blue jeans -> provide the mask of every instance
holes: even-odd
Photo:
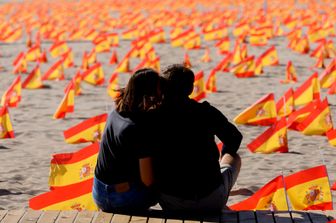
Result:
[[[157,196],[155,192],[140,183],[135,183],[131,184],[129,190],[125,192],[117,192],[113,189],[113,185],[108,185],[104,183],[95,177],[94,176],[94,180],[92,192],[93,198],[96,204],[102,211],[109,212],[125,212],[140,211],[145,210],[157,203]]]

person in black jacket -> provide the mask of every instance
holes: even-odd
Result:
[[[148,68],[144,68],[137,71],[131,76],[125,89],[122,89],[120,96],[115,100],[116,108],[110,113],[103,133],[95,171],[93,189],[92,193],[95,202],[100,209],[106,212],[129,212],[146,210],[151,206],[157,204],[157,198],[155,190],[153,188],[152,157],[153,149],[155,149],[152,131],[153,129],[152,121],[155,116],[155,112],[161,103],[160,77],[156,71]]]
[[[159,145],[154,158],[154,165],[155,177],[157,188],[160,192],[159,203],[163,210],[172,212],[177,211],[185,212],[192,211],[197,211],[197,213],[210,212],[220,212],[226,205],[230,191],[237,178],[241,164],[241,160],[237,152],[240,146],[242,139],[242,135],[238,129],[217,109],[206,102],[199,103],[189,97],[193,90],[194,74],[190,69],[178,64],[174,64],[167,67],[161,74],[165,80],[165,89],[163,92],[164,99],[160,110],[162,114],[159,124],[160,126],[160,132],[158,137]],[[224,143],[222,151],[217,148],[215,136]]]

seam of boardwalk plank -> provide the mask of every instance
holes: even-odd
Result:
[[[326,223],[331,220],[336,219],[336,210],[328,211],[277,211],[273,212],[269,211],[238,211],[240,212],[228,211],[224,212],[220,215],[216,215],[200,217],[186,216],[172,216],[160,211],[148,212],[141,214],[131,214],[109,213],[98,211],[84,211],[80,212],[76,211],[35,211],[30,209],[26,210],[0,210],[0,223],[81,223],[209,223],[213,222],[232,223]]]

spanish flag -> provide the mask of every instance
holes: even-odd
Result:
[[[205,86],[204,81],[204,75],[203,71],[201,71],[196,74],[195,75],[194,86],[192,94],[189,97],[197,101],[201,101],[200,100],[205,98],[206,96]]]
[[[36,61],[40,58],[42,53],[41,52],[40,45],[35,45],[29,49],[26,54],[25,59],[28,61]]]
[[[226,54],[230,52],[230,41],[229,37],[224,37],[224,38],[217,42],[215,46],[217,47],[220,54]]]
[[[152,43],[164,43],[166,42],[165,38],[166,40],[164,29],[160,27],[161,28],[157,28],[152,31],[148,34],[148,40]]]
[[[307,117],[299,124],[298,123],[297,129],[305,135],[325,135],[329,130],[333,129],[333,125],[330,111],[327,98],[326,97],[323,101],[319,101],[317,105]]]
[[[26,57],[24,52],[21,52],[15,59],[13,62],[14,69],[13,67],[13,73],[15,74],[20,73],[18,74],[25,73],[27,72],[27,64]]]
[[[33,70],[31,72],[26,78],[22,84],[22,88],[29,89],[35,89],[42,88],[43,86],[40,69],[39,64],[37,64]]]
[[[99,149],[99,143],[94,143],[76,152],[68,153],[54,154],[51,163],[49,177],[49,185],[52,190],[58,189],[58,188],[78,183],[93,178],[94,174],[94,170],[96,166],[98,153]]]
[[[130,72],[129,60],[129,56],[127,54],[117,66],[115,72],[120,73],[125,73]]]
[[[82,68],[84,69],[88,69],[90,65],[96,63],[97,61],[95,49],[92,49],[91,52],[87,53],[86,50],[83,55],[82,64]]]
[[[193,35],[188,36],[185,40],[183,44],[183,47],[186,49],[199,49],[201,46],[201,38],[199,34],[195,33],[191,34]]]
[[[334,95],[332,94],[336,94],[336,80],[330,87],[327,92],[327,94]]]
[[[323,165],[304,170],[285,177],[285,181],[287,193],[292,206],[293,210],[332,210],[332,199],[329,182],[326,166]]]
[[[288,128],[292,130],[296,130],[299,131],[298,126],[304,120],[318,105],[320,103],[319,100],[316,100],[311,102],[299,109],[291,113],[288,117],[287,124],[288,122]]]
[[[205,89],[206,87],[206,91],[211,93],[212,92],[217,92],[216,81],[216,71],[217,73],[216,69],[212,69],[210,73],[206,82]]]
[[[271,94],[266,95],[260,99],[255,103],[246,109],[236,117],[234,118],[234,122],[237,124],[257,125],[268,126],[266,125],[271,125],[275,123],[277,118],[276,107],[274,100],[274,96],[273,93],[269,93]]]
[[[333,60],[328,66],[322,73],[319,78],[320,84],[322,88],[330,88],[333,83],[335,82],[336,78],[336,60]]]
[[[42,77],[42,80],[64,80],[64,72],[63,63],[65,59],[66,58],[62,58],[59,60],[50,67],[47,71]]]
[[[75,144],[89,142],[96,142],[100,140],[104,129],[107,118],[107,114],[105,113],[94,117],[92,117],[64,131],[64,137],[66,142],[70,144]]]
[[[9,114],[7,106],[2,106],[4,107],[0,107],[0,139],[9,138],[15,138],[14,132],[12,126]]]
[[[228,36],[228,28],[225,26],[219,26],[221,27],[213,28],[209,30],[204,29],[202,32],[203,32],[204,40],[208,41],[211,40],[217,40],[224,37]]]
[[[175,36],[171,36],[171,45],[174,47],[178,47],[183,46],[186,40],[190,35],[194,33],[194,31],[191,27],[191,29],[186,30],[180,33]]]
[[[278,101],[276,104],[276,107],[278,116],[283,117],[290,115],[294,110],[294,92],[292,88],[289,88],[285,93]]]
[[[34,210],[75,210],[80,211],[85,210],[96,211],[98,210],[93,200],[92,194],[93,178],[92,178],[85,181],[70,185],[62,187],[56,189],[34,197],[29,200],[29,207]]]
[[[237,64],[241,62],[242,60],[241,44],[241,41],[238,39],[236,39],[234,48],[232,54],[232,62],[233,64]]]
[[[310,48],[309,41],[307,37],[308,36],[304,36],[304,37],[296,39],[293,39],[291,43],[292,43],[293,46],[289,48],[291,48],[295,51],[303,54],[307,54],[309,52]]]
[[[118,59],[116,51],[114,50],[112,53],[109,63],[109,64],[114,65],[112,64],[117,64],[118,63]]]
[[[325,68],[324,59],[322,55],[319,57],[318,58],[314,66],[316,68]]]
[[[185,52],[184,56],[184,60],[183,65],[188,68],[191,68],[192,66],[191,61],[190,63],[190,58],[187,52]]]
[[[105,36],[98,36],[93,40],[93,44],[95,45],[95,51],[96,53],[105,52],[109,52],[110,50],[110,43],[109,39]]]
[[[216,66],[214,69],[217,71],[229,72],[229,68],[231,61],[232,58],[232,54],[230,53],[228,53]]]
[[[107,90],[108,91],[108,95],[111,96],[112,99],[116,99],[120,94],[119,90],[118,92],[119,87],[118,82],[118,73],[113,73],[111,76]]]
[[[318,79],[318,75],[319,74],[315,73],[309,77],[304,83],[295,90],[294,95],[294,103],[296,106],[299,105],[303,105],[308,103],[316,99],[320,99],[320,85]]]
[[[285,84],[290,83],[297,82],[297,75],[294,67],[292,63],[292,61],[288,61],[286,69],[286,79],[284,80],[282,80],[279,82]]]
[[[266,34],[262,32],[263,33],[254,33],[250,34],[249,41],[249,43],[253,46],[265,46],[267,44],[268,40]]]
[[[265,154],[276,152],[281,152],[283,153],[288,152],[287,135],[287,125],[286,118],[283,118],[279,121],[278,121],[269,128],[259,136],[250,143],[247,146],[251,152],[256,153],[267,153]]]
[[[12,83],[8,89],[5,92],[2,97],[1,102],[1,106],[16,107],[18,107],[17,106],[21,99],[21,78],[19,75]]]
[[[255,72],[254,74],[255,68],[255,64],[254,57],[253,55],[243,60],[237,64],[231,67],[230,72],[231,72],[238,78],[246,78],[255,76]]]
[[[273,45],[263,53],[260,57],[262,58],[262,62],[263,66],[271,66],[278,65],[279,63],[279,62],[276,49],[274,45]]]
[[[102,85],[104,82],[104,74],[103,69],[101,63],[98,62],[82,73],[82,80],[83,80],[90,84],[95,85]]]
[[[62,100],[53,116],[54,119],[58,119],[65,118],[66,114],[74,111],[74,100],[75,96],[74,91],[74,86],[72,82],[72,86],[68,88]]]
[[[82,78],[80,71],[77,71],[77,72],[67,86],[64,91],[64,93],[69,89],[67,88],[71,88],[74,84],[75,94],[76,96],[80,95],[82,91],[80,85]]]
[[[69,49],[66,53],[62,54],[63,64],[64,68],[74,67],[72,66],[74,66],[73,59],[73,55],[72,48],[69,48]]]
[[[278,176],[269,182],[261,188],[250,197],[236,204],[230,206],[229,208],[236,211],[247,210],[261,210],[282,211],[288,210],[284,185],[284,181],[283,176]]]
[[[328,139],[329,144],[333,146],[336,146],[336,129],[330,129],[330,130],[326,132],[326,135]]]
[[[65,53],[69,50],[69,48],[66,43],[65,41],[56,41],[58,42],[54,42],[54,43],[49,49],[49,51],[52,57],[56,57],[60,56]]]

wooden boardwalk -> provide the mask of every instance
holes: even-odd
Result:
[[[235,223],[326,223],[331,220],[336,219],[336,211],[325,211],[327,212],[317,211],[302,212],[296,211],[288,212],[252,211],[233,212],[228,211],[219,216],[215,216],[199,218],[186,217],[184,218],[180,217],[164,216],[161,211],[157,211],[149,212],[146,216],[136,215],[127,215],[107,213],[96,211],[97,212],[91,211],[34,211],[29,209],[27,210],[0,210],[0,222],[3,223],[208,223],[212,222]]]

